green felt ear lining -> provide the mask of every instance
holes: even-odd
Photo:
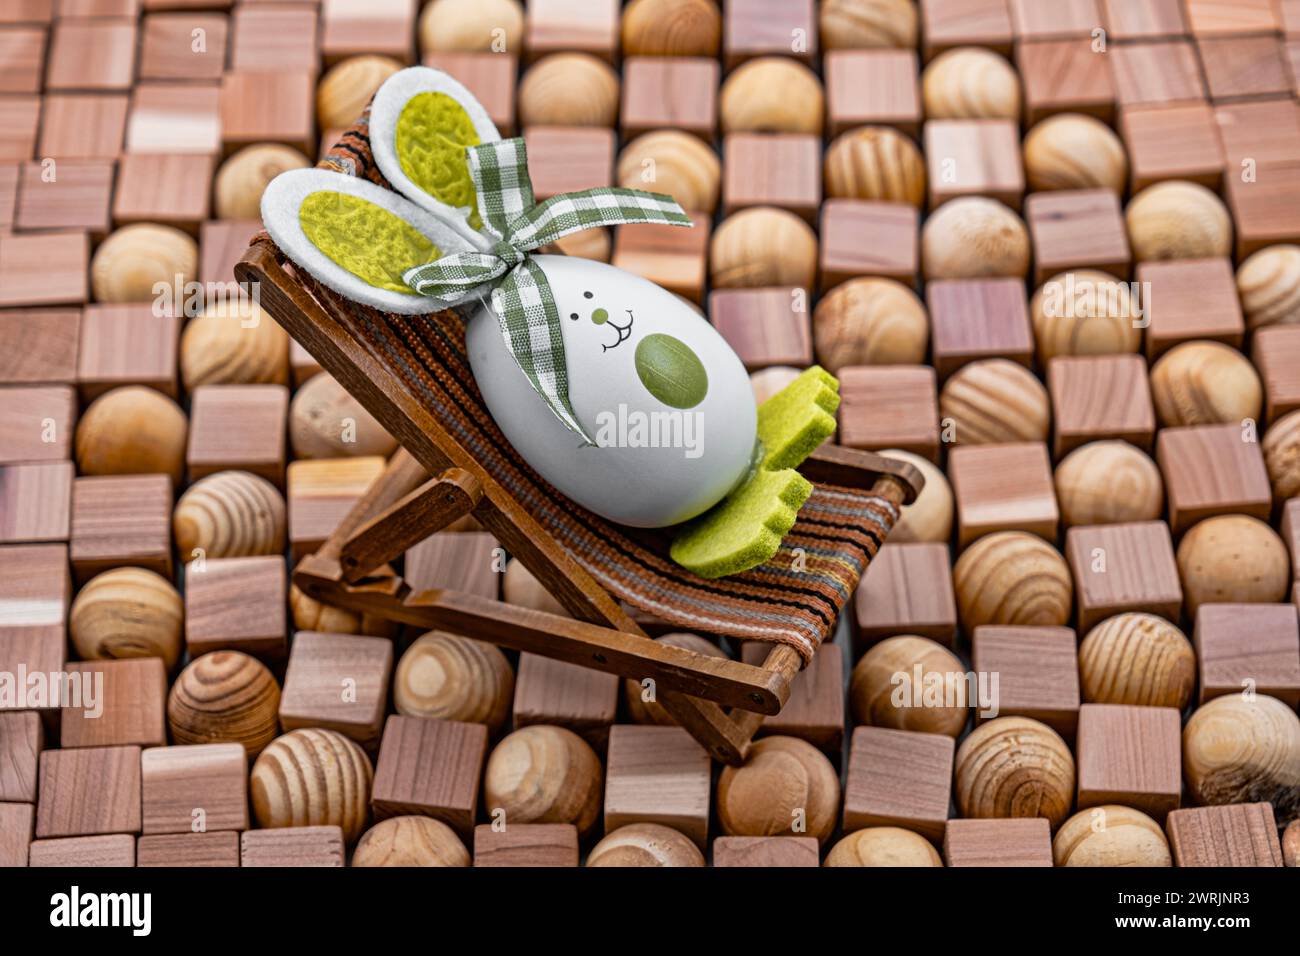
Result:
[[[363,198],[335,191],[321,190],[308,194],[299,207],[299,221],[305,235],[321,253],[368,285],[388,291],[411,294],[411,290],[401,277],[410,268],[432,262],[442,257],[442,251],[419,231],[398,216]]]
[[[449,207],[470,207],[469,224],[477,230],[482,224],[478,211],[475,191],[468,167],[464,148],[480,144],[480,138],[469,115],[457,100],[444,92],[426,91],[413,96],[405,105],[396,123],[395,150],[403,172],[421,189]]]

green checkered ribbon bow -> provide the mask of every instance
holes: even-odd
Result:
[[[569,428],[591,443],[571,407],[560,317],[552,291],[542,269],[528,257],[529,252],[572,233],[593,227],[640,223],[656,223],[691,227],[691,220],[670,196],[624,188],[599,188],[559,195],[535,204],[522,137],[467,148],[469,170],[475,185],[483,231],[496,240],[490,250],[458,253],[406,271],[402,278],[412,290],[448,306],[488,291],[506,343],[517,363],[556,416]]]

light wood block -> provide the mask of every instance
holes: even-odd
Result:
[[[639,275],[674,293],[697,303],[702,303],[707,272],[707,253],[711,229],[711,218],[701,214],[692,214],[693,228],[668,228],[655,224],[624,225],[616,228],[611,264],[634,274]]]
[[[813,347],[810,317],[806,308],[796,308],[797,303],[806,303],[807,295],[805,290],[784,287],[774,288],[714,290],[709,297],[709,315],[713,325],[733,349],[750,372],[774,365],[805,367],[813,363]]]
[[[318,66],[317,38],[319,16],[316,4],[298,3],[248,3],[235,7],[231,28],[230,68],[236,72],[279,71],[315,71]]]
[[[66,231],[38,234],[0,236],[0,308],[77,304],[87,302],[89,294],[90,236],[84,231]]]
[[[820,253],[821,284],[823,293],[843,281],[858,276],[881,276],[895,279],[907,285],[915,285],[919,262],[919,213],[907,203],[832,199],[822,205]]]
[[[240,558],[206,558],[200,571],[193,562],[185,567],[185,633],[187,647],[192,658],[216,650],[236,650],[271,661],[282,659],[285,653],[287,628],[286,601],[288,584],[284,558],[277,556]]]
[[[424,65],[446,72],[468,89],[482,105],[503,136],[515,135],[516,120],[515,107],[515,92],[518,67],[517,56],[508,53],[445,52],[426,55],[423,61]],[[624,87],[628,82],[628,74],[624,73]]]
[[[1145,331],[1145,348],[1148,359],[1152,361],[1180,342],[1208,338],[1240,349],[1244,334],[1244,325],[1232,262],[1224,258],[1152,262],[1143,262],[1136,268],[1136,279],[1143,287],[1143,304],[1149,324]]]
[[[76,309],[42,309],[36,310],[17,309],[0,311],[0,385],[69,384],[76,381],[79,338],[82,313]]]
[[[628,139],[658,129],[678,129],[695,134],[711,143],[717,131],[720,70],[718,61],[708,58],[686,57],[630,57],[624,62],[620,126],[624,137]]]
[[[1225,175],[1227,205],[1233,217],[1236,237],[1235,252],[1238,261],[1269,245],[1284,243],[1291,244],[1300,243],[1300,163],[1276,163],[1258,170],[1256,181],[1248,183],[1239,175]]]
[[[1020,40],[1065,37],[1077,37],[1088,36],[1101,22],[1098,0],[1056,0],[1052,3],[1046,4],[1033,0],[1007,0],[1015,35]]]
[[[8,134],[0,147],[0,161],[7,163],[18,163],[36,158],[36,147],[41,120],[42,98],[34,94],[30,95],[9,95],[0,97],[0,122],[3,122]],[[11,208],[15,198],[18,169],[14,166],[0,167],[0,199],[8,195],[8,204]],[[4,202],[0,202],[0,235],[6,233],[12,221],[12,213],[5,215]]]
[[[1024,40],[1017,45],[1016,62],[1022,78],[1026,126],[1031,126],[1047,116],[1062,112],[1078,112],[1092,115],[1109,123],[1113,119],[1118,83],[1112,76],[1112,55],[1094,52],[1091,37],[1074,39],[1054,40]]]
[[[111,161],[122,152],[128,112],[129,99],[126,94],[106,93],[69,94],[47,94],[43,100],[39,155],[43,158]],[[33,158],[30,152],[23,159]]]
[[[134,74],[136,45],[136,22],[128,19],[61,19],[55,23],[51,34],[46,75],[46,89],[53,91],[125,90],[131,86]]]
[[[79,681],[83,689],[79,698],[73,700],[80,706],[64,706],[61,711],[60,745],[64,748],[129,746],[161,746],[167,742],[166,719],[167,674],[161,658],[141,658],[68,663],[65,667],[70,682]],[[94,707],[85,706],[90,687],[94,689]]]
[[[616,717],[621,681],[617,676],[535,654],[521,653],[516,674],[513,712],[515,729],[534,724],[555,724],[573,731],[583,737],[599,752],[605,751],[610,728]]]
[[[984,625],[975,628],[972,643],[973,668],[977,674],[999,674],[996,712],[987,715],[978,707],[974,708],[977,723],[998,716],[1020,716],[1035,719],[1050,726],[1068,741],[1074,741],[1080,704],[1077,639],[1073,629],[1050,626],[1004,626]]]
[[[406,0],[323,0],[321,8],[321,23],[320,52],[326,63],[331,64],[350,56],[364,54],[389,56],[407,65],[414,62],[417,4]]]
[[[141,787],[140,766],[141,748],[136,746],[44,750],[40,759],[35,835],[39,838],[109,834],[138,834],[141,829]]]
[[[965,819],[949,821],[944,834],[943,853],[945,865],[951,867],[1053,867],[1050,824],[1044,817],[1008,819]]]
[[[199,281],[205,283],[217,282],[232,283],[237,282],[232,269],[248,248],[249,240],[262,229],[261,220],[214,220],[201,223],[200,230]]]
[[[1293,83],[1280,38],[1271,36],[1257,36],[1198,38],[1197,47],[1211,99],[1217,102],[1238,99],[1289,95]]]
[[[300,460],[291,463],[287,470],[288,525],[292,560],[296,562],[319,547],[351,509],[357,500],[383,472],[386,462],[380,455],[343,459]]]
[[[135,837],[128,834],[106,835],[32,841],[29,853],[29,866],[34,867],[135,867]]]
[[[44,748],[45,738],[40,716],[34,711],[0,712],[0,804],[15,803],[36,803],[39,756]]]
[[[214,171],[214,157],[199,153],[132,153],[124,154],[119,162],[118,175],[113,206],[113,220],[117,226],[137,222],[156,222],[176,227],[197,235],[199,223],[210,217],[210,187]]]
[[[232,830],[218,832],[164,834],[139,836],[136,847],[136,865],[140,867],[238,867],[240,863],[240,834]]]
[[[954,494],[958,525],[958,545],[963,548],[983,535],[1000,531],[1023,531],[1038,535],[1050,543],[1055,541],[1060,518],[1056,497],[1050,458],[1045,444],[1040,442],[964,445],[950,449],[948,471]]]
[[[930,317],[933,363],[941,381],[970,361],[1001,356],[1029,367],[1033,361],[1034,343],[1024,283],[1015,279],[956,279],[927,282],[925,292],[927,308]]]
[[[822,163],[821,138],[816,136],[790,133],[730,133],[723,140],[723,215],[730,215],[738,210],[755,206],[774,206],[789,210],[814,223],[822,197],[821,169]]]
[[[725,67],[729,70],[750,58],[769,55],[782,55],[810,61],[817,54],[817,21],[813,0],[731,0],[723,6],[723,51]],[[801,50],[795,48],[795,37],[806,38]]]
[[[712,865],[716,868],[795,867],[819,867],[819,845],[815,837],[782,836],[778,837],[720,837],[714,840]]]
[[[1041,284],[1057,274],[1071,268],[1103,270],[1125,280],[1129,274],[1131,257],[1126,228],[1117,195],[1109,189],[1065,190],[1036,193],[1028,197],[1025,204],[1026,218],[1033,250],[1035,282]]]
[[[408,550],[405,557],[404,578],[413,590],[448,589],[474,594],[492,600],[498,599],[499,584],[504,567],[504,555],[495,537],[485,532],[450,532],[433,535]]]
[[[1130,192],[1135,193],[1157,182],[1180,179],[1196,182],[1216,191],[1220,188],[1225,168],[1224,155],[1212,109],[1204,101],[1180,104],[1125,107],[1120,112],[1120,130],[1128,157],[1130,172]]]
[[[556,194],[612,185],[614,173],[615,135],[613,130],[590,127],[539,126],[526,129],[524,133],[535,197],[539,202]]]
[[[175,316],[156,314],[151,303],[88,306],[81,317],[77,372],[78,389],[83,402],[88,403],[105,392],[122,385],[144,385],[152,387],[174,399],[179,397],[177,366],[179,336],[181,320]]]
[[[248,829],[248,760],[244,748],[240,744],[214,743],[185,746],[160,746],[144,750],[141,757],[143,833],[148,834],[199,834]]]
[[[1110,439],[1122,439],[1149,451],[1154,440],[1156,425],[1146,363],[1140,355],[1119,354],[1115,355],[1058,356],[1049,361],[1047,378],[1053,416],[1053,454],[1057,460],[1075,448],[1092,441]]]
[[[342,867],[346,864],[342,829],[337,826],[309,826],[246,831],[240,835],[240,867]]]
[[[1273,808],[1269,802],[1175,810],[1168,815],[1166,829],[1175,865],[1179,867],[1282,867],[1283,860]]]
[[[827,752],[837,764],[841,755],[845,727],[843,650],[836,643],[822,644],[809,664],[794,677],[789,698],[779,714],[766,718],[759,730],[759,736],[778,735],[798,737]],[[742,659],[746,663],[761,667],[773,647],[765,642],[745,642],[742,648]]]
[[[524,44],[529,57],[535,59],[553,52],[574,51],[591,54],[611,62],[615,60],[619,44],[620,0],[534,0],[527,5]]]
[[[1235,424],[1168,428],[1159,431],[1156,443],[1156,458],[1163,476],[1166,493],[1169,524],[1174,534],[1180,534],[1197,521],[1214,515],[1238,512],[1268,520],[1271,509],[1271,487],[1258,442],[1245,440],[1241,427]]]
[[[1179,712],[1175,708],[1100,704],[1082,704],[1079,713],[1078,744],[1076,751],[1078,786],[1077,806],[1080,810],[1108,804],[1118,804],[1138,809],[1163,823],[1169,811],[1178,809],[1181,797],[1181,729]]]
[[[154,81],[220,81],[224,68],[229,38],[230,22],[226,14],[193,12],[179,13],[149,13],[141,20],[139,79]],[[203,31],[197,37],[194,31]]]
[[[0,628],[42,627],[51,626],[61,627],[65,624],[72,590],[68,561],[68,547],[63,544],[23,544],[0,547]],[[62,658],[60,653],[55,671],[62,670]]]
[[[895,826],[914,830],[937,843],[942,840],[949,809],[954,753],[954,738],[944,735],[866,726],[858,726],[853,732],[844,792],[843,828],[846,833],[869,826]]]
[[[1252,34],[1277,32],[1281,27],[1274,0],[1235,0],[1231,3],[1225,3],[1221,0],[1184,0],[1189,28],[1197,36]]]
[[[990,48],[1005,55],[1010,55],[1013,35],[1010,14],[1006,0],[919,0],[919,6],[923,51],[927,61],[939,53],[951,48],[972,45]]]
[[[1177,624],[1183,596],[1169,527],[1161,521],[1071,527],[1067,532],[1065,550],[1075,581],[1078,630],[1083,634],[1103,619],[1122,612],[1137,611],[1158,614]]]
[[[73,462],[46,462],[14,465],[0,465],[0,544],[11,544],[68,541],[70,533],[71,509],[71,493],[75,470]]]
[[[126,149],[132,153],[186,153],[217,154],[221,148],[220,88],[216,82],[203,85],[176,82],[142,85],[133,90],[130,112],[126,130]]]
[[[855,615],[859,638],[867,645],[885,637],[902,634],[916,634],[951,646],[955,637],[957,614],[952,586],[948,545],[938,543],[900,543],[884,545],[868,568],[855,594]]]
[[[34,804],[28,803],[14,803],[0,802],[0,868],[15,868],[28,866],[29,850],[32,839],[35,814]]]
[[[1300,408],[1300,326],[1281,325],[1259,329],[1252,338],[1251,357],[1260,375],[1264,387],[1266,420],[1271,423],[1290,412]]]
[[[46,164],[36,162],[24,164],[21,170],[14,227],[19,230],[78,230],[88,232],[97,238],[106,235],[110,228],[110,204],[113,193],[114,163],[100,160],[63,160],[54,166],[54,178],[50,179]]]
[[[73,484],[71,500],[70,555],[75,576],[82,582],[109,568],[125,566],[143,567],[167,578],[172,577],[171,538],[171,514],[173,495],[171,479],[166,474],[97,476],[76,478]]]
[[[1188,33],[1188,26],[1183,15],[1182,0],[1101,0],[1102,17],[1111,39],[1119,41],[1144,40],[1182,37]]]
[[[1203,604],[1196,611],[1194,642],[1199,669],[1200,703],[1216,697],[1249,691],[1277,698],[1293,708],[1300,706],[1300,625],[1295,604]]]
[[[838,442],[844,446],[872,450],[896,448],[915,453],[937,463],[939,454],[939,415],[935,371],[928,366],[849,366],[839,371],[841,404],[839,410]]]
[[[390,715],[385,726],[373,782],[372,805],[376,820],[411,814],[429,816],[448,824],[467,842],[472,838],[483,768],[486,757],[488,731],[486,725]]]
[[[1287,501],[1283,507],[1280,533],[1287,545],[1291,556],[1291,564],[1296,581],[1300,584],[1300,498],[1294,498]]]
[[[1198,103],[1206,100],[1206,92],[1195,47],[1188,40],[1178,40],[1116,44],[1108,48],[1107,56],[1114,78],[1114,91],[1120,105],[1125,108],[1142,105],[1156,105]]]
[[[302,69],[286,72],[228,72],[223,76],[220,97],[223,147],[228,153],[243,146],[261,142],[277,142],[292,146],[309,156],[314,155],[316,146],[314,97],[314,74],[309,70]]]
[[[47,36],[47,30],[36,26],[14,26],[0,28],[0,94],[40,92]]]
[[[279,485],[285,482],[286,430],[289,399],[288,389],[280,385],[205,385],[195,389],[191,397],[191,413],[187,454],[187,470],[190,481],[224,470],[237,469],[258,474]]]
[[[526,824],[514,823],[499,831],[490,824],[475,826],[473,846],[473,866],[478,867],[577,867],[579,860],[579,843],[577,829],[573,824]]]
[[[709,817],[711,766],[709,754],[681,727],[617,725],[610,729],[604,803],[604,826],[607,834],[627,824],[647,822],[669,826],[689,836],[702,850],[706,849]]]
[[[914,50],[837,50],[827,52],[824,59],[828,127],[831,137],[861,125],[883,125],[895,127],[913,137],[918,137],[921,120],[918,59]]]
[[[383,638],[298,631],[294,637],[280,701],[280,725],[286,731],[306,727],[320,727],[335,730],[365,745],[377,744],[386,707],[393,660],[393,642]]]
[[[970,120],[929,120],[924,125],[924,149],[927,165],[929,207],[932,211],[950,199],[966,196],[982,196],[997,199],[1017,211],[1021,208],[1025,190],[1024,170],[1021,156],[1018,125],[1013,121],[993,119]]]
[[[1249,101],[1214,104],[1212,113],[1221,142],[1226,164],[1233,177],[1240,181],[1247,160],[1253,166],[1285,165],[1295,160],[1300,150],[1300,104],[1289,98],[1278,97]]]

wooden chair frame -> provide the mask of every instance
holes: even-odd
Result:
[[[719,761],[740,763],[764,716],[779,713],[803,660],[794,648],[775,643],[761,666],[711,657],[651,640],[618,603],[406,390],[392,373],[358,342],[284,269],[267,243],[253,244],[234,269],[240,282],[257,283],[261,306],[397,438],[401,446],[387,467],[320,549],[299,562],[293,582],[309,596],[328,604],[427,629],[442,629],[637,680],[654,679],[659,703]],[[466,515],[472,515],[573,615],[572,619],[445,589],[414,591],[386,564],[408,548]],[[830,446],[817,452],[799,469],[809,480],[870,491],[900,506],[914,500],[924,482],[919,470],[906,462]]]

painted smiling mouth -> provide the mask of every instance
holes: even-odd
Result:
[[[615,329],[618,337],[616,341],[613,345],[602,345],[603,352],[616,348],[629,338],[634,322],[634,316],[631,309],[626,310],[629,317],[628,323],[624,326],[620,326],[611,320],[606,322],[605,324]]]

